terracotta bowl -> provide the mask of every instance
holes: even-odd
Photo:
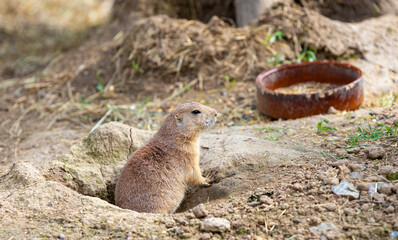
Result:
[[[338,110],[353,110],[359,107],[364,100],[363,79],[361,70],[349,64],[330,61],[316,61],[314,62],[309,62],[280,66],[261,73],[256,79],[258,105],[261,112],[273,118],[292,119],[318,114],[327,113],[329,108],[333,107]],[[279,93],[274,91],[275,89],[285,87],[304,82],[314,82],[334,84],[339,86],[332,89],[319,92],[294,94]]]

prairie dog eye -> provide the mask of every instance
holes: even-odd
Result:
[[[190,113],[195,114],[197,114],[202,113],[198,110],[194,110]]]

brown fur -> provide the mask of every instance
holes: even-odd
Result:
[[[124,167],[116,185],[115,194],[115,202],[118,207],[129,209],[140,212],[161,213],[173,213],[178,207],[184,196],[186,188],[188,184],[197,185],[208,185],[208,179],[202,176],[199,166],[199,136],[202,130],[214,123],[216,119],[217,113],[215,109],[208,107],[196,102],[180,104],[176,109],[169,114],[161,128],[149,142],[134,153]],[[197,114],[191,112],[198,109],[201,113]]]

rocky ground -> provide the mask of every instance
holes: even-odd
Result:
[[[213,18],[206,24],[198,21],[178,20],[165,16],[148,16],[141,12],[121,21],[117,19],[96,30],[91,29],[77,48],[68,44],[63,53],[49,51],[48,56],[33,64],[20,59],[2,57],[0,92],[0,239],[177,239],[389,239],[398,236],[398,162],[397,55],[397,17],[392,6],[368,17],[353,16],[353,21],[339,20],[338,11],[331,18],[316,9],[301,5],[294,1],[281,1],[270,10],[268,15],[250,27],[241,29],[230,26],[230,21]],[[222,115],[215,127],[204,134],[201,140],[201,167],[204,174],[217,169],[216,178],[210,187],[189,189],[177,213],[165,215],[138,213],[113,206],[114,184],[128,156],[145,142],[159,127],[165,115],[179,103],[196,100],[217,109]],[[260,72],[277,64],[271,60],[279,51],[285,58],[284,63],[295,62],[307,45],[316,52],[318,59],[346,61],[361,68],[365,77],[365,102],[358,110],[350,112],[332,110],[327,114],[292,120],[272,120],[258,112],[255,97],[254,77]],[[5,52],[13,43],[24,44],[26,40],[19,42],[7,31],[0,45]],[[271,45],[268,38],[280,28],[285,36]]]

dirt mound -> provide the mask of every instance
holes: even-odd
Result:
[[[181,83],[185,84],[196,79],[195,87],[201,89],[210,89],[225,82],[224,76],[242,80],[254,80],[256,74],[268,66],[268,58],[276,52],[265,45],[264,40],[270,33],[271,29],[267,26],[263,26],[253,29],[235,29],[215,16],[207,25],[197,21],[193,21],[172,19],[166,16],[156,16],[137,21],[130,27],[121,29],[111,40],[101,43],[88,44],[75,52],[68,54],[61,60],[50,68],[54,72],[67,68],[69,72],[76,72],[72,85],[78,88],[85,86],[94,91],[99,82],[116,84],[117,91],[128,92],[133,99],[138,93],[148,97],[156,88],[158,97],[168,96]],[[75,66],[71,69],[70,63]],[[274,46],[278,49],[278,43]]]

